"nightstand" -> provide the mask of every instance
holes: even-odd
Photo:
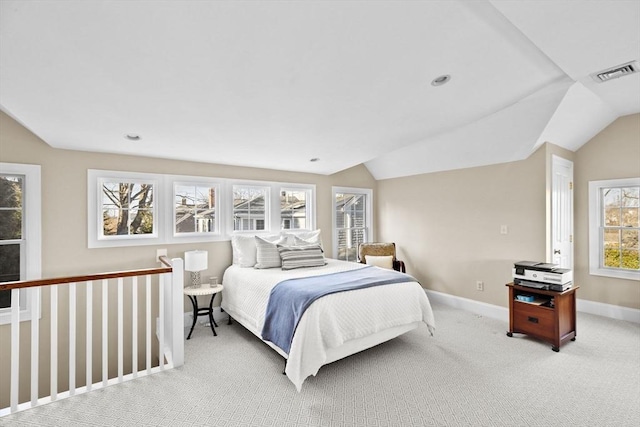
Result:
[[[213,302],[215,295],[223,290],[223,285],[212,285],[204,284],[200,287],[189,286],[183,289],[184,294],[189,297],[193,307],[193,322],[187,338],[187,341],[191,336],[199,316],[208,316],[212,332],[213,332],[214,336],[218,336],[213,325],[218,326],[213,317]],[[200,308],[198,307],[197,296],[212,295],[208,307]]]
[[[567,342],[576,340],[576,292],[579,286],[575,286],[563,292],[558,292],[521,286],[511,283],[506,285],[509,289],[509,316],[510,322],[507,334],[510,338],[515,333],[526,334],[552,344],[552,350],[558,353],[561,345]]]

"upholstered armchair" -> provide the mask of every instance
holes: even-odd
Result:
[[[395,243],[363,243],[359,245],[358,254],[360,263],[377,265],[382,267],[383,266],[387,267],[391,266],[394,270],[406,273],[405,265],[404,262],[396,258],[396,250]],[[370,256],[369,261],[367,261],[367,256]]]

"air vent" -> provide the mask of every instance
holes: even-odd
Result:
[[[640,67],[637,61],[633,61],[593,74],[591,76],[595,81],[601,83],[627,75],[631,74],[636,73],[640,71]]]

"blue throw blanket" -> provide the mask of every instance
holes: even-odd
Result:
[[[267,307],[264,326],[262,332],[262,338],[275,344],[287,354],[289,353],[295,330],[306,309],[318,298],[334,293],[396,283],[416,281],[416,279],[408,275],[391,270],[376,268],[367,266],[360,269],[317,276],[286,280],[277,284],[271,291]]]

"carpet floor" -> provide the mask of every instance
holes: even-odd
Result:
[[[640,325],[578,312],[576,341],[567,343],[557,354],[546,344],[522,335],[506,336],[507,323],[434,303],[437,331],[431,338],[425,326],[381,345],[323,367],[316,377],[308,378],[299,394],[292,383],[282,374],[283,359],[240,325],[219,322],[218,337],[213,337],[208,328],[198,324],[191,340],[186,341],[184,367],[29,410],[0,419],[1,426],[327,426],[640,426]]]

